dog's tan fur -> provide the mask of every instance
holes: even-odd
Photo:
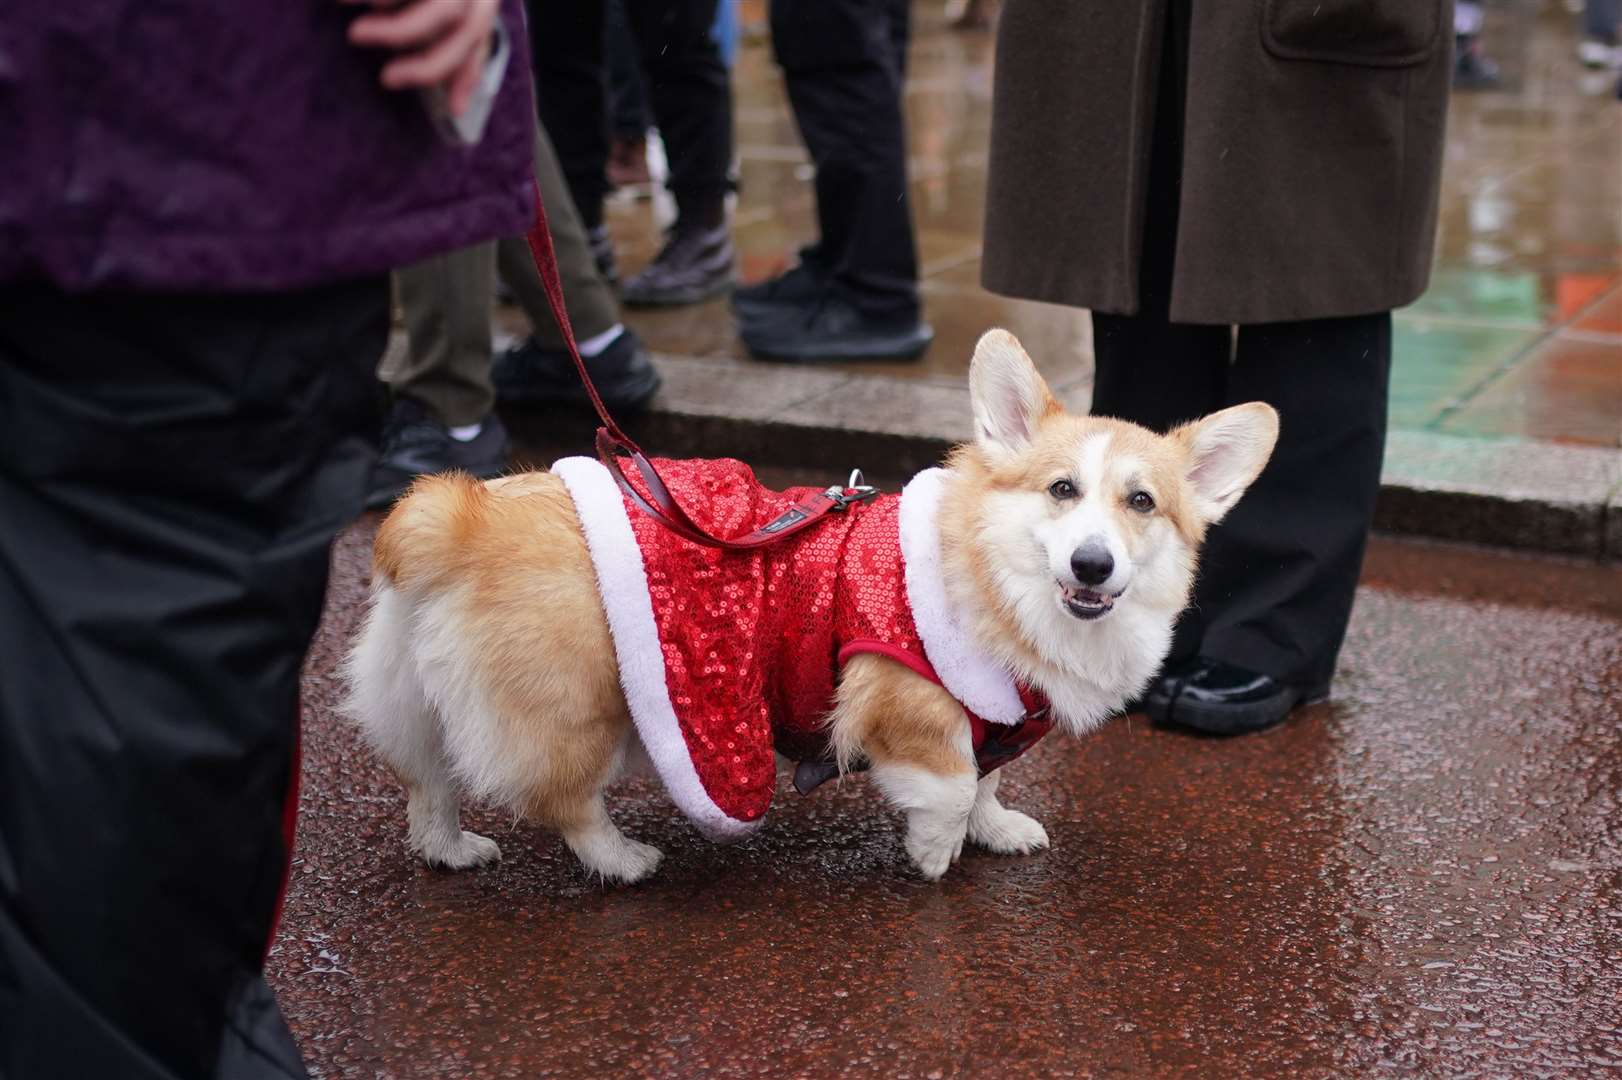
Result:
[[[638,745],[620,686],[610,632],[580,521],[561,479],[546,473],[526,473],[481,484],[458,474],[424,479],[390,513],[375,538],[374,588],[389,591],[410,614],[389,627],[368,625],[367,634],[444,634],[431,659],[456,686],[472,686],[487,713],[474,757],[499,763],[499,783],[479,772],[463,786],[559,830],[592,870],[629,881],[651,872],[659,853],[621,837],[608,820],[601,795]],[[1155,516],[1119,507],[1119,533],[1127,550],[1172,542],[1183,548],[1169,564],[1171,607],[1185,603],[1196,549],[1208,523],[1191,497],[1187,478],[1194,464],[1193,427],[1162,437],[1122,421],[1066,415],[1010,335],[984,339],[975,363],[1003,363],[1014,384],[1026,379],[1029,428],[1015,452],[988,438],[955,450],[948,464],[953,476],[938,516],[943,562],[975,636],[1038,686],[1067,677],[1053,668],[1054,643],[1035,640],[1001,579],[1006,576],[988,536],[999,526],[990,506],[998,494],[1027,498],[1076,470],[1077,447],[1101,433],[1110,437],[1107,482],[1122,501],[1140,487],[1154,495]],[[927,875],[939,876],[967,836],[999,851],[1028,851],[1047,842],[1040,825],[996,802],[994,778],[977,786],[963,709],[945,690],[891,659],[866,654],[852,660],[841,674],[828,723],[840,763],[867,759],[888,794],[912,813],[907,849]],[[411,660],[385,655],[400,643],[382,637],[359,645],[351,662],[352,708],[412,793],[413,842],[430,861],[472,866],[500,855],[493,844],[456,827],[454,794],[429,761],[468,733],[469,718],[439,715],[437,744],[394,745],[373,672]],[[1156,531],[1155,518],[1169,521],[1176,540]],[[1076,731],[1100,718],[1071,717]]]

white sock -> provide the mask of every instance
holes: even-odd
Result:
[[[451,427],[447,429],[452,438],[460,442],[469,442],[476,438],[482,431],[484,424],[480,422],[470,425]]]
[[[608,347],[624,332],[623,324],[617,323],[601,333],[583,341],[577,343],[581,356],[587,358],[599,355]]]

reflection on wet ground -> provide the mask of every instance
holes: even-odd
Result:
[[[626,1075],[1005,1077],[1108,1074],[1285,1077],[1407,1071],[1423,1075],[1590,1075],[1622,1066],[1622,727],[1622,591],[1613,568],[1417,543],[1375,543],[1333,699],[1267,734],[1223,742],[1155,729],[1134,716],[1082,741],[1051,739],[1007,772],[1006,800],[1045,821],[1053,850],[1012,860],[971,852],[939,885],[907,873],[895,818],[860,777],[803,798],[785,790],[760,836],[729,849],[699,840],[652,782],[634,781],[615,794],[612,810],[626,831],[667,851],[659,876],[642,888],[606,890],[587,880],[556,836],[479,811],[468,826],[498,835],[507,859],[489,872],[447,875],[417,866],[404,851],[403,799],[395,783],[337,719],[335,662],[362,609],[373,518],[346,534],[336,551],[329,614],[306,674],[303,810],[291,894],[269,971],[315,1077],[591,1077]]]
[[[1614,446],[1622,436],[1622,109],[1614,99],[1614,77],[1585,71],[1575,59],[1575,20],[1556,4],[1540,15],[1522,6],[1492,9],[1486,43],[1507,74],[1504,90],[1456,96],[1451,111],[1436,278],[1428,295],[1398,317],[1392,426],[1478,437],[1515,437]],[[1055,382],[1085,382],[1091,371],[1089,323],[1081,312],[992,296],[978,287],[993,39],[944,29],[938,4],[917,4],[908,93],[912,187],[928,317],[937,330],[937,342],[919,365],[859,365],[862,371],[958,385],[976,335],[994,324],[1014,329]],[[767,47],[757,42],[740,50],[735,76],[741,192],[735,219],[742,281],[755,281],[787,266],[815,232],[810,170]],[[731,357],[748,364],[724,299],[695,308],[634,314],[631,319],[657,349],[671,356]],[[624,265],[633,271],[657,250],[664,199],[617,201],[610,218]]]

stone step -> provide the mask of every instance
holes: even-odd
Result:
[[[832,481],[858,466],[874,476],[905,476],[939,462],[951,445],[971,437],[968,391],[960,382],[859,374],[815,368],[764,365],[742,366],[727,360],[658,356],[666,384],[646,414],[620,418],[627,432],[655,456],[734,456],[755,464],[825,470]],[[1375,527],[1393,533],[1607,559],[1622,559],[1622,449],[1394,430],[1389,437]],[[588,453],[595,420],[587,411],[503,411],[516,438],[543,445],[576,445]],[[1071,408],[1086,408],[1087,386],[1059,391]]]

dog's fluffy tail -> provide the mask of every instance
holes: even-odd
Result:
[[[475,533],[488,510],[491,496],[481,482],[459,471],[419,478],[381,524],[374,545],[374,587],[389,586],[411,592],[434,587],[445,574],[456,569],[460,558],[466,558],[466,539]]]

